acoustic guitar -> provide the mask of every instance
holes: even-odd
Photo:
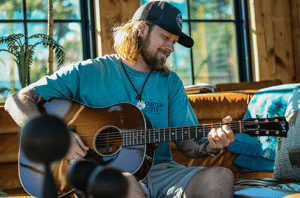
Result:
[[[129,103],[121,103],[103,108],[96,108],[90,107],[70,99],[62,98],[56,98],[39,105],[40,110],[49,114],[54,114],[63,118],[67,123],[71,131],[77,132],[83,142],[90,148],[87,158],[92,158],[100,165],[108,167],[114,167],[132,174],[140,181],[146,177],[151,169],[153,162],[155,149],[155,145],[160,142],[167,142],[171,141],[206,137],[212,128],[219,127],[224,123],[205,124],[200,125],[152,129],[151,124],[137,107]],[[264,118],[233,122],[229,124],[234,133],[246,133],[252,136],[275,136],[286,137],[289,126],[284,117],[278,117],[265,119]],[[42,165],[29,161],[20,148],[19,155],[19,177],[24,188],[31,196],[40,197],[42,185],[44,170]],[[63,196],[74,191],[67,182],[66,175],[67,169],[69,165],[67,160],[64,159],[52,165],[52,173],[55,179],[59,196]]]

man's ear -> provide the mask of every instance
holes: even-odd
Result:
[[[138,36],[144,38],[146,38],[147,34],[148,36],[149,27],[146,23],[142,23],[139,25],[138,32]]]

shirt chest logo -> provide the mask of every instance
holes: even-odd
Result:
[[[153,102],[149,101],[151,102],[146,102],[146,106],[145,111],[146,111],[151,114],[160,114],[163,110],[164,106],[163,103],[155,102]]]

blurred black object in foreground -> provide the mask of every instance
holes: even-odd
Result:
[[[96,167],[95,163],[91,161],[85,160],[87,161],[78,161],[71,165],[68,170],[67,175],[68,180],[72,187],[80,191],[78,194],[85,197],[102,198],[122,198],[126,197],[128,188],[128,183],[126,179],[122,174],[120,170],[113,168],[105,168],[101,166]]]
[[[42,197],[57,197],[57,193],[55,184],[50,168],[51,163],[61,159],[65,156],[68,151],[70,144],[70,135],[68,130],[67,125],[62,119],[56,116],[47,114],[44,114],[33,117],[28,120],[24,126],[21,131],[21,148],[26,157],[30,160],[34,162],[43,164],[45,167],[45,173],[44,177],[42,193],[41,192]]]

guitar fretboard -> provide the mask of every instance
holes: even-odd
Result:
[[[126,147],[127,146],[146,145],[144,144],[152,143],[167,142],[179,140],[192,139],[206,137],[212,128],[217,128],[223,126],[222,122],[217,124],[209,124],[189,126],[176,127],[162,128],[155,129],[137,130],[123,131],[122,145]],[[232,129],[234,133],[242,133],[244,129],[243,122],[233,122],[228,124],[231,129]]]

